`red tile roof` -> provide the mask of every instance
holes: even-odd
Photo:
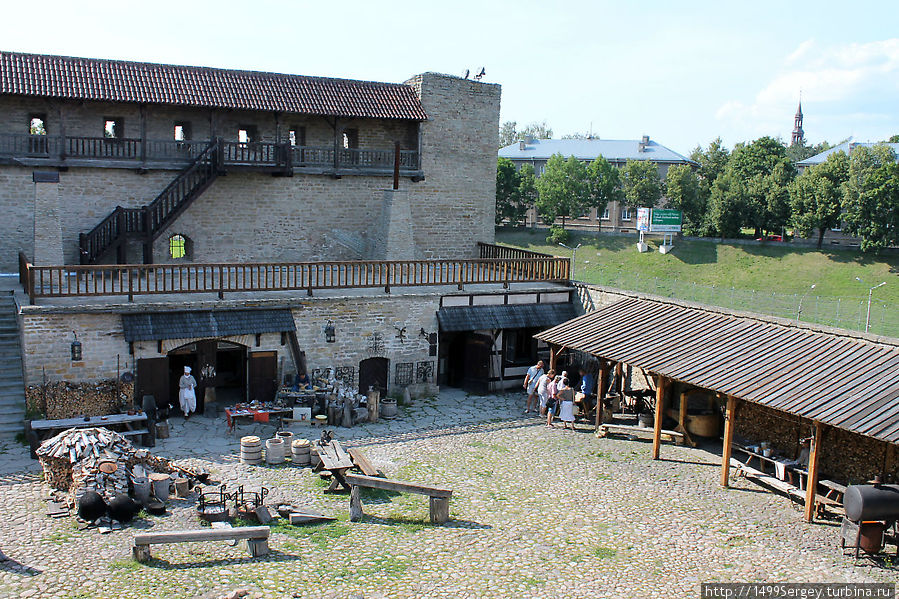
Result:
[[[346,117],[423,120],[427,118],[416,92],[409,85],[260,72],[33,54],[0,51],[0,93],[70,99],[272,111]]]

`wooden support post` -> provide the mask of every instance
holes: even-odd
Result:
[[[151,557],[149,545],[135,545],[133,548],[133,556],[134,560],[140,563],[144,563],[150,560]]]
[[[822,439],[823,427],[822,422],[814,421],[814,435],[811,442],[808,470],[805,505],[805,520],[808,522],[813,522],[816,506],[816,494],[818,478],[818,467],[820,452],[820,444]]]
[[[432,497],[430,499],[429,513],[431,522],[437,524],[444,524],[449,518],[449,497]]]
[[[558,356],[560,349],[560,347],[556,345],[550,345],[550,359],[549,370],[555,370]]]
[[[605,360],[600,361],[599,379],[597,386],[597,390],[595,412],[595,430],[598,431],[601,424],[603,401],[606,391],[606,386],[609,373],[609,363]]]
[[[720,485],[725,488],[729,486],[729,472],[732,449],[733,436],[735,427],[735,421],[737,402],[737,398],[733,396],[728,396],[725,417],[725,426],[722,450],[722,468]]]
[[[350,522],[357,522],[361,521],[363,513],[362,508],[360,489],[360,485],[353,485],[350,494],[350,504],[349,508],[350,512]]]
[[[659,376],[657,386],[655,413],[652,459],[659,460],[660,450],[662,424],[664,409],[664,400],[668,379],[660,374]]]

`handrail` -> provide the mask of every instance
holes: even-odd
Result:
[[[241,292],[305,290],[310,296],[315,289],[384,288],[435,285],[456,285],[460,290],[465,284],[533,282],[568,282],[570,262],[567,258],[539,257],[514,259],[428,260],[251,263],[165,264],[137,265],[25,266],[32,298],[104,296],[128,296],[130,300],[137,295],[200,293],[237,293]]]
[[[509,258],[513,259],[526,258],[536,258],[553,257],[552,255],[538,252],[483,242],[477,242],[480,258]]]

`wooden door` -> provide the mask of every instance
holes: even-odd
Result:
[[[137,375],[135,395],[135,402],[137,406],[142,406],[143,395],[153,395],[158,408],[167,407],[170,401],[169,378],[169,361],[166,357],[137,359]]]
[[[476,334],[472,333],[466,337],[464,360],[463,387],[477,393],[486,393],[489,387],[491,354],[494,342],[490,335]]]
[[[360,361],[359,367],[359,394],[367,394],[370,386],[380,390],[382,398],[386,395],[387,391],[389,374],[389,359],[381,357],[375,357]]]
[[[265,351],[263,352],[253,352],[248,355],[248,400],[253,401],[273,401],[278,388],[277,375],[277,351]]]

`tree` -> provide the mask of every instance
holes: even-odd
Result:
[[[719,136],[709,144],[707,150],[703,150],[699,145],[691,153],[690,158],[699,165],[698,169],[696,173],[700,183],[700,190],[707,200],[711,193],[712,186],[720,174],[724,172],[730,157],[730,153],[723,145],[721,138]]]
[[[513,121],[506,121],[501,126],[499,132],[499,149],[515,143],[519,139],[519,135],[516,129],[517,122]]]
[[[587,195],[586,206],[596,209],[599,215],[603,214],[609,202],[622,201],[624,197],[619,176],[619,171],[602,156],[599,156],[587,166],[586,173]]]
[[[537,211],[545,223],[552,225],[558,218],[562,218],[562,228],[564,229],[565,219],[581,216],[587,201],[588,188],[586,178],[586,168],[583,163],[572,156],[565,160],[561,154],[554,154],[546,163],[544,172],[536,182],[536,186],[539,194],[536,204]]]
[[[707,199],[702,192],[698,176],[688,164],[672,165],[668,170],[665,182],[665,194],[668,199],[668,205],[672,208],[682,210],[684,219],[683,228],[686,235],[701,235],[708,205]]]
[[[813,146],[807,145],[804,139],[799,143],[790,145],[787,149],[787,155],[791,161],[795,163],[816,155],[829,149],[832,147],[826,140]]]
[[[628,159],[621,172],[621,184],[624,195],[624,203],[631,207],[654,207],[662,196],[662,187],[657,167],[654,162]]]
[[[743,225],[754,227],[757,236],[768,230],[780,231],[786,224],[789,218],[789,208],[787,187],[795,176],[795,168],[787,156],[786,148],[781,141],[766,136],[747,144],[738,144],[731,155],[726,168],[726,173],[732,175],[732,180],[725,188],[736,194],[729,203],[739,200],[742,204]]]
[[[521,178],[513,162],[507,158],[499,157],[497,163],[496,186],[496,209],[495,222],[498,226],[507,220],[513,226],[518,224],[524,216],[529,206],[523,202],[520,193]]]
[[[798,235],[809,238],[817,228],[818,233],[817,248],[821,249],[825,233],[828,228],[835,228],[840,224],[843,187],[849,177],[849,158],[843,151],[830,154],[826,162],[810,167],[795,179],[790,186],[790,198],[792,213],[792,223]]]
[[[537,180],[534,168],[532,164],[524,164],[519,171],[519,201],[525,208],[525,214],[528,208],[534,207],[538,198],[538,192],[536,182]]]
[[[890,245],[899,244],[899,166],[896,162],[896,153],[888,145],[880,144],[872,147],[859,146],[854,149],[849,159],[849,178],[844,186],[843,203],[844,217],[849,233],[861,238],[860,248],[866,252],[876,252]]]
[[[744,216],[742,212],[746,204],[746,187],[732,172],[726,171],[718,177],[713,184],[709,203],[708,220],[709,226],[720,236],[722,240],[726,237],[735,237],[739,235]]]
[[[888,139],[887,143],[899,143],[899,135],[893,135]]]

